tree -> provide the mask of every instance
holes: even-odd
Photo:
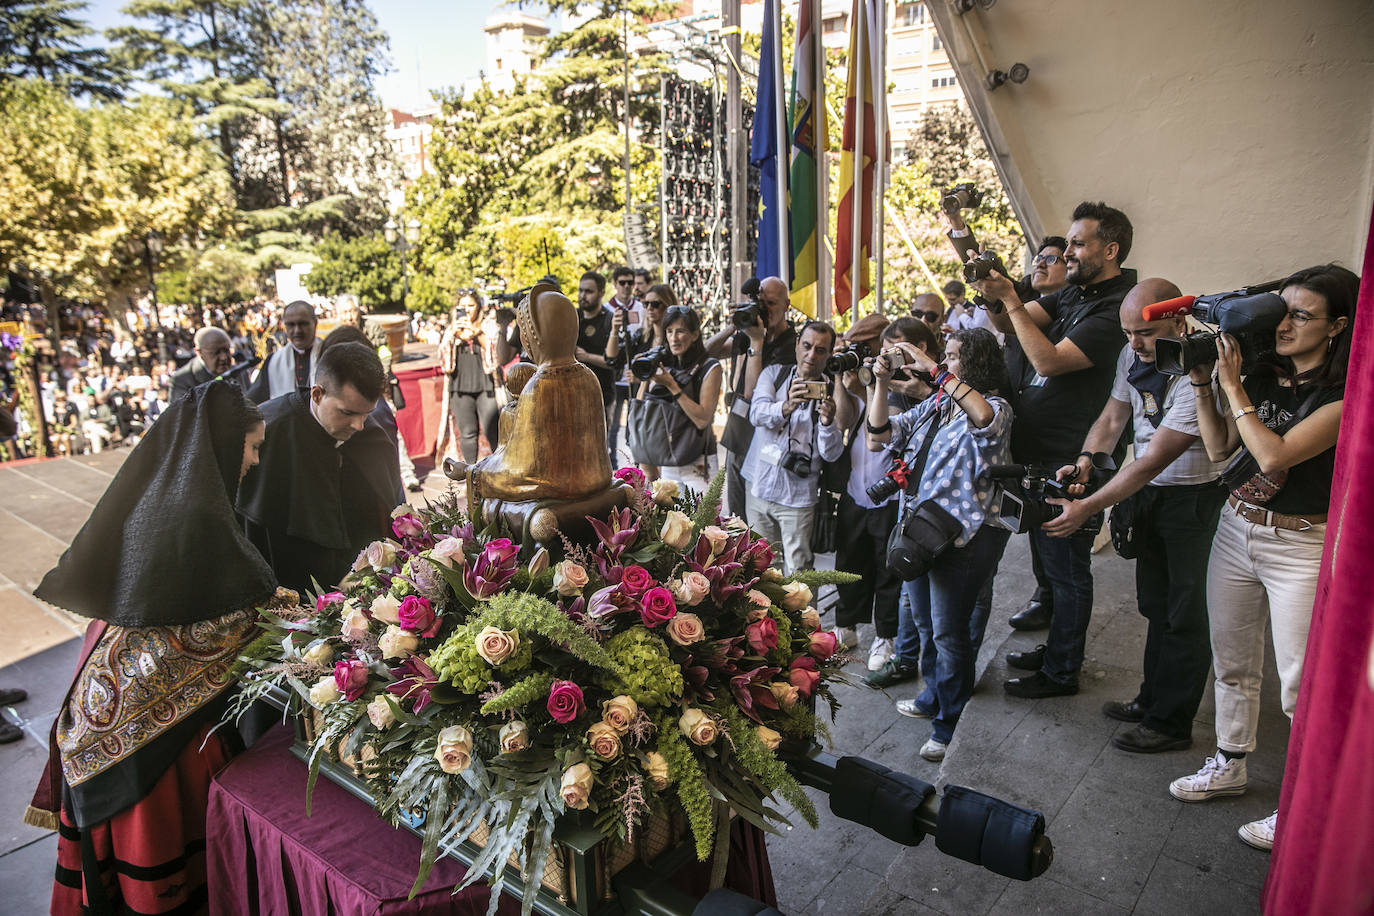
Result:
[[[333,236],[320,242],[315,252],[320,261],[304,276],[304,283],[313,295],[335,296],[345,293],[357,294],[361,307],[367,310],[384,309],[402,300],[403,288],[400,255],[379,235],[350,239]]]
[[[107,99],[121,98],[126,79],[113,65],[106,50],[87,46],[87,41],[95,32],[78,16],[89,4],[80,0],[10,0],[0,5],[0,74],[5,78],[30,78],[51,82],[73,95]]]

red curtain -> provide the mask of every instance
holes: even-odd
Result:
[[[394,370],[407,406],[396,414],[398,428],[406,443],[408,454],[412,459],[430,456],[434,452],[439,431],[442,425],[441,408],[445,377],[436,363],[419,369],[398,368]]]
[[[1374,473],[1374,213],[1366,249],[1353,347],[1345,396],[1326,542],[1298,703],[1293,724],[1280,803],[1277,839],[1263,897],[1264,912],[1273,916],[1316,913],[1333,914],[1374,913],[1374,654]]]

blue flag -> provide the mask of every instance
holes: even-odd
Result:
[[[756,101],[751,135],[750,162],[760,168],[761,207],[757,232],[756,278],[776,276],[790,283],[790,246],[786,234],[786,183],[788,175],[787,147],[780,149],[779,136],[783,108],[781,71],[782,65],[778,0],[765,0],[762,43]]]

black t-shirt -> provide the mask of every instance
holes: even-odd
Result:
[[[1330,448],[1288,470],[1286,481],[1278,493],[1265,504],[1264,508],[1281,514],[1298,515],[1322,514],[1328,511],[1334,474],[1335,444]],[[1242,383],[1260,419],[1269,429],[1282,432],[1288,428],[1300,405],[1313,391],[1312,386],[1288,387],[1271,374],[1248,376]],[[1322,388],[1306,417],[1326,404],[1344,400],[1344,385]]]
[[[1069,286],[1038,301],[1052,319],[1044,333],[1053,345],[1068,338],[1093,362],[1090,368],[1048,378],[1038,375],[1026,358],[1019,378],[1012,379],[1014,416],[1010,443],[1015,462],[1061,466],[1078,453],[1091,425],[1098,417],[1110,395],[1118,355],[1125,340],[1119,323],[1119,307],[1127,292],[1136,284],[1136,272],[1128,269],[1116,277],[1087,287]]]
[[[790,325],[784,331],[770,340],[766,339],[762,348],[762,368],[777,365],[791,366],[796,364],[796,349],[798,338],[797,330]],[[746,356],[751,345],[748,335],[743,331],[739,331],[732,337],[731,368],[732,385],[735,390],[743,383],[744,364],[740,357]]]
[[[613,314],[611,310],[602,305],[599,313],[589,319],[579,308],[579,333],[578,346],[590,353],[604,355],[611,333]],[[589,365],[601,386],[604,403],[610,404],[615,399],[615,373],[613,369]]]

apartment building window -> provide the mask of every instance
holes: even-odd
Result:
[[[931,88],[946,88],[956,86],[957,82],[955,77],[952,73],[947,75],[936,76],[931,81]]]
[[[910,37],[906,38],[900,38],[893,42],[891,46],[894,57],[916,57],[920,55],[921,51],[921,42],[919,37]]]
[[[923,3],[902,3],[898,5],[897,17],[900,27],[909,27],[926,22],[926,12]]]
[[[935,51],[941,50],[943,46],[942,41],[938,33],[933,35],[932,46],[932,50]]]

